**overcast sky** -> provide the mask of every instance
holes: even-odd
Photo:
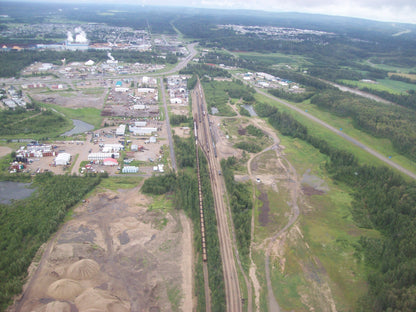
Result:
[[[247,9],[282,12],[299,12],[346,16],[363,18],[381,21],[410,23],[416,24],[416,0],[310,0],[71,0],[49,0],[49,2],[94,3],[125,3],[143,5],[161,5],[214,8],[233,9]]]

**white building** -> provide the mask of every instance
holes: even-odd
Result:
[[[104,144],[103,149],[102,147],[102,152],[105,153],[119,152],[119,151],[124,149],[124,146],[121,144]]]
[[[126,125],[119,125],[119,126],[116,131],[116,136],[124,136],[126,127]]]
[[[58,154],[54,161],[56,166],[62,165],[64,166],[69,164],[71,156],[69,153],[60,153],[62,154]]]
[[[146,121],[136,121],[135,124],[136,127],[146,127],[147,123]]]
[[[129,88],[125,87],[115,87],[115,92],[128,92],[129,90]]]
[[[138,88],[137,91],[139,93],[155,93],[156,91],[156,89],[152,88]]]
[[[171,104],[181,104],[183,103],[182,99],[178,98],[171,98],[170,101]]]
[[[139,169],[138,167],[134,166],[124,166],[122,170],[122,173],[138,173]]]
[[[149,107],[146,105],[140,104],[136,104],[131,107],[135,110],[143,110]]]
[[[135,135],[151,135],[152,133],[157,132],[157,128],[149,127],[143,127],[129,126],[129,131],[133,133]]]
[[[119,153],[90,153],[88,156],[88,161],[103,160],[109,158],[113,158],[113,155],[115,159],[118,159],[119,157]]]

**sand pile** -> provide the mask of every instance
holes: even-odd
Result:
[[[129,310],[122,303],[117,297],[111,295],[105,291],[98,289],[89,288],[80,295],[75,299],[75,303],[80,312],[91,312],[95,311],[110,312],[128,312]]]
[[[93,260],[91,259],[84,259],[74,263],[68,268],[67,275],[69,278],[77,280],[81,280],[90,279],[96,275],[100,270],[99,264]]]
[[[78,295],[82,293],[83,289],[83,288],[80,283],[74,280],[68,279],[62,279],[53,283],[48,287],[47,294],[52,297],[59,300],[71,300],[78,296]]]
[[[55,301],[48,303],[46,306],[45,312],[71,312],[71,307],[68,303],[64,302],[56,301]]]

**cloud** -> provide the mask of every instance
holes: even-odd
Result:
[[[245,9],[280,12],[295,12],[312,13],[334,15],[356,17],[374,20],[393,22],[411,23],[416,24],[416,0],[344,0],[340,1],[328,0],[228,0],[176,0],[173,2],[169,0],[120,0],[116,1],[112,0],[61,0],[60,3],[67,2],[98,3],[115,4],[113,3],[122,4],[122,3],[140,5],[173,6],[227,9]]]

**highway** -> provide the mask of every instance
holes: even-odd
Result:
[[[416,179],[416,174],[406,169],[374,150],[365,145],[359,141],[353,138],[339,130],[316,117],[293,105],[283,100],[273,96],[272,95],[257,88],[255,88],[257,92],[265,96],[286,106],[313,121],[321,125],[334,133],[338,135],[376,157],[388,165],[398,170],[411,178]]]
[[[193,111],[195,117],[198,111],[202,112],[202,116],[198,116],[195,120],[198,125],[198,141],[207,158],[216,214],[221,255],[222,259],[224,276],[227,310],[230,312],[238,312],[242,311],[242,305],[237,270],[234,258],[233,247],[227,214],[227,209],[224,200],[225,189],[222,177],[219,173],[221,169],[218,158],[215,155],[215,151],[210,131],[210,126],[207,113],[207,108],[202,89],[198,83],[194,89],[196,101],[193,101]]]

